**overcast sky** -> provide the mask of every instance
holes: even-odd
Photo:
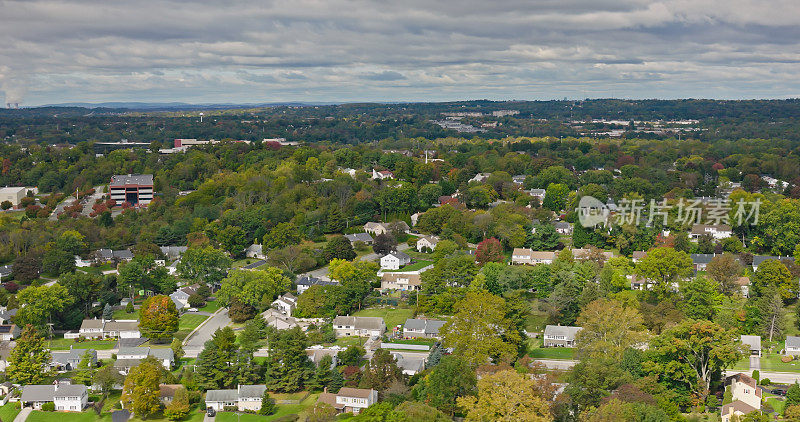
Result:
[[[620,97],[629,98],[781,98],[800,97],[800,0],[457,0],[276,0],[169,1],[147,0],[0,1],[0,98],[26,105],[67,102],[140,101],[230,102],[241,103],[297,101],[322,102],[382,101],[432,101],[470,99],[532,99]]]

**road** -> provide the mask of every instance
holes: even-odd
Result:
[[[95,193],[85,198],[83,203],[84,205],[82,212],[83,216],[89,217],[93,210],[93,207],[97,199],[102,198],[104,194],[102,191],[104,185],[94,186]]]
[[[328,274],[328,265],[311,271],[306,273],[302,274],[302,276],[307,276],[324,279],[329,279]],[[375,253],[370,253],[359,258],[360,261],[375,261],[381,256]],[[408,244],[404,243],[397,245],[397,250],[400,251],[406,250],[410,248]]]
[[[760,371],[760,375],[761,379],[768,378],[772,384],[792,384],[796,382],[800,382],[800,373],[774,372],[768,372]],[[742,371],[727,370],[729,371],[725,371],[725,376],[729,376],[733,375],[744,372]],[[751,375],[748,372],[747,375]]]
[[[185,356],[192,358],[197,357],[204,347],[205,342],[211,339],[214,332],[218,329],[228,326],[231,322],[226,308],[222,308],[204,322],[201,326],[184,340],[183,345]]]
[[[69,196],[59,203],[49,217],[49,221],[55,221],[58,219],[58,215],[62,213],[65,207],[73,204],[77,200],[74,196]]]

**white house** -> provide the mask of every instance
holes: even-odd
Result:
[[[421,283],[421,274],[422,270],[417,271],[391,272],[380,272],[378,273],[381,279],[381,289],[406,291],[419,290]]]
[[[104,338],[108,337],[113,338],[142,338],[138,326],[138,321],[134,320],[104,320],[96,319],[84,319],[79,330],[79,336],[88,338],[99,337]]]
[[[71,349],[66,351],[51,351],[51,356],[50,367],[58,371],[72,371],[77,369],[85,354],[88,352],[90,357],[91,367],[95,366],[97,362],[97,352],[93,349]]]
[[[418,338],[416,337],[431,338],[439,338],[439,332],[441,328],[446,322],[446,321],[434,319],[414,319],[408,318],[403,326],[403,335],[406,337],[411,337]]]
[[[262,245],[253,243],[245,249],[245,253],[246,257],[251,258],[262,259],[266,259],[266,255],[263,253],[263,249]]]
[[[546,195],[546,190],[544,189],[535,188],[528,191],[528,194],[533,197],[538,199],[540,202],[544,200]]]
[[[181,310],[185,308],[189,308],[190,306],[188,302],[190,296],[197,293],[197,291],[200,287],[199,283],[189,286],[185,286],[177,289],[176,291],[169,295],[175,304],[177,309]]]
[[[4,324],[0,326],[0,341],[10,341],[18,337],[21,331],[19,327],[15,324]]]
[[[167,369],[171,369],[175,360],[173,350],[169,348],[133,347],[120,347],[117,353],[117,360],[114,365],[121,373],[125,374],[133,367],[139,364],[140,361],[148,357],[153,357]]]
[[[43,385],[24,385],[20,399],[21,405],[31,407],[34,409],[41,409],[43,404],[53,402],[57,411],[69,411],[80,412],[88,405],[88,391],[86,385],[73,385],[69,382],[59,381],[53,384]]]
[[[387,254],[380,259],[380,265],[382,269],[394,270],[398,270],[402,267],[409,264],[411,260],[410,256],[402,252],[394,251]]]
[[[534,251],[530,249],[520,248],[515,248],[512,252],[512,258],[511,263],[518,265],[527,265],[550,264],[554,261],[556,256],[555,252],[549,251]]]
[[[694,224],[689,235],[691,239],[696,239],[704,235],[711,235],[714,239],[719,240],[727,238],[732,235],[732,230],[730,226],[721,224],[719,225],[714,225]]]
[[[728,377],[725,380],[726,387],[731,392],[732,402],[723,406],[721,410],[721,414],[722,422],[731,422],[733,416],[741,416],[756,411],[760,410],[761,406],[762,393],[755,379],[743,373],[739,373]]]
[[[206,406],[214,409],[217,411],[223,411],[225,406],[236,407],[239,412],[257,412],[261,409],[262,399],[267,387],[264,385],[237,385],[237,389],[215,390],[207,390],[205,401]]]
[[[554,225],[555,228],[557,233],[564,235],[571,235],[573,231],[573,227],[571,223],[560,221],[561,222],[556,222]]]
[[[283,295],[279,296],[276,300],[272,302],[271,306],[280,312],[285,315],[289,315],[290,316],[297,305],[297,298],[290,293],[286,293]]]
[[[278,330],[284,330],[293,328],[299,325],[296,318],[290,316],[282,313],[276,309],[270,308],[260,314],[269,326],[271,326]]]
[[[473,178],[469,179],[468,183],[473,182],[482,183],[486,181],[491,175],[491,173],[477,173]]]
[[[743,344],[747,346],[751,356],[761,356],[761,349],[762,351],[761,342],[761,337],[757,335],[741,335],[740,340]]]
[[[785,354],[788,355],[796,356],[800,355],[800,337],[796,336],[787,336],[785,342]]]
[[[547,325],[543,333],[544,347],[567,347],[571,348],[575,346],[575,341],[576,335],[583,327],[567,326]]]
[[[393,179],[394,176],[392,172],[387,170],[380,171],[376,171],[374,168],[372,171],[372,179],[375,180],[382,180]]]
[[[416,247],[417,251],[429,250],[434,251],[440,240],[438,236],[423,236],[418,239],[416,243]]]
[[[319,396],[318,401],[328,404],[335,408],[338,413],[349,413],[358,414],[362,410],[378,402],[378,395],[377,390],[342,387],[337,394],[327,393],[327,389]]]
[[[383,318],[377,317],[337,316],[333,321],[333,327],[337,337],[352,336],[380,336],[385,332],[386,328]]]

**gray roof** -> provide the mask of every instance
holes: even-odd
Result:
[[[694,264],[707,264],[711,262],[711,261],[715,256],[715,254],[691,254],[691,258]]]
[[[123,249],[121,250],[117,250],[113,251],[113,257],[117,259],[133,259],[134,256],[132,252],[128,249]]]
[[[84,394],[87,389],[85,385],[59,384],[56,392],[56,386],[52,384],[45,385],[25,385],[22,392],[21,399],[22,402],[42,402],[53,401],[54,396],[80,396]]]
[[[787,336],[785,342],[785,347],[787,347],[800,348],[800,337],[796,336]]]
[[[127,175],[116,175],[112,176],[110,186],[125,185],[153,185],[153,174],[141,174],[137,175],[129,174]]]
[[[240,398],[261,398],[266,390],[266,385],[241,385],[237,388],[239,389],[239,394],[238,394]]]
[[[266,261],[264,260],[261,260],[257,261],[248,265],[241,267],[242,269],[249,270],[257,268],[266,264]]]
[[[405,253],[401,251],[393,251],[386,254],[388,255],[392,255],[400,259],[401,260],[406,260],[410,261],[411,257]]]
[[[344,236],[351,242],[360,241],[361,241],[366,243],[371,242],[375,241],[374,240],[370,234],[366,233],[358,233],[354,234],[348,234]]]
[[[144,356],[146,357],[151,356],[157,359],[162,360],[167,359],[174,360],[174,352],[169,348],[161,348],[139,347],[121,347],[118,351],[117,355],[131,355]]]
[[[741,335],[741,342],[746,345],[748,345],[750,350],[761,350],[761,337],[756,335]]]
[[[137,355],[148,356],[150,351],[150,347],[120,347],[118,350],[117,355]]]
[[[188,250],[188,246],[161,246],[160,249],[162,253],[168,257],[176,257],[180,256]]]
[[[117,349],[126,348],[134,348],[139,346],[143,344],[150,339],[146,337],[141,337],[139,338],[119,338],[117,344]]]
[[[566,338],[571,340],[575,338],[576,335],[583,327],[569,326],[547,325],[544,331],[544,335],[551,336],[565,336]]]
[[[572,227],[572,224],[567,222],[560,221],[554,223],[554,227],[558,229],[567,229]]]
[[[299,277],[295,283],[297,285],[309,286],[316,285],[338,285],[339,283],[335,281],[326,280],[311,276],[303,276]]]
[[[424,330],[424,333],[438,335],[440,328],[447,322],[442,320],[430,319],[407,319],[404,325],[405,330],[406,329],[418,331],[419,330]]]
[[[138,321],[122,321],[110,320],[105,322],[104,331],[138,331],[139,324]]]
[[[337,316],[333,322],[333,326],[352,326],[358,329],[379,329],[384,326],[384,320],[380,317],[366,317],[344,316]]]
[[[753,266],[758,266],[765,261],[772,259],[781,261],[784,260],[794,262],[794,258],[790,256],[776,256],[758,255],[754,255],[753,258]]]
[[[3,265],[5,266],[0,266],[0,276],[4,276],[3,277],[10,275],[12,272],[12,265]]]
[[[72,349],[65,351],[51,351],[51,362],[60,364],[61,365],[65,365],[74,361],[80,361],[85,353],[88,351],[93,357],[96,362],[97,356],[97,352],[93,349]]]
[[[206,394],[205,402],[234,402],[238,400],[238,394],[237,390],[233,389],[227,389],[225,390],[208,390]]]

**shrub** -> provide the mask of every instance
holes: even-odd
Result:
[[[132,302],[128,302],[125,309],[126,313],[130,314],[134,312],[135,311],[134,306]]]
[[[273,422],[295,422],[299,420],[299,415],[295,414],[290,414],[274,419],[273,418]]]
[[[205,298],[197,294],[191,294],[188,299],[188,303],[191,307],[198,308],[203,307],[205,304]]]
[[[752,373],[752,378],[757,381],[760,379],[760,371],[758,370],[753,370]]]
[[[762,385],[769,385],[771,384],[771,380],[768,378],[763,378],[765,379],[761,379],[759,384]]]
[[[239,409],[235,406],[223,406],[223,411],[226,412],[235,412]]]
[[[52,402],[47,402],[42,405],[42,411],[48,411],[50,412],[55,411],[55,404]]]
[[[786,363],[791,362],[793,360],[793,356],[782,356],[781,358],[781,362]]]

